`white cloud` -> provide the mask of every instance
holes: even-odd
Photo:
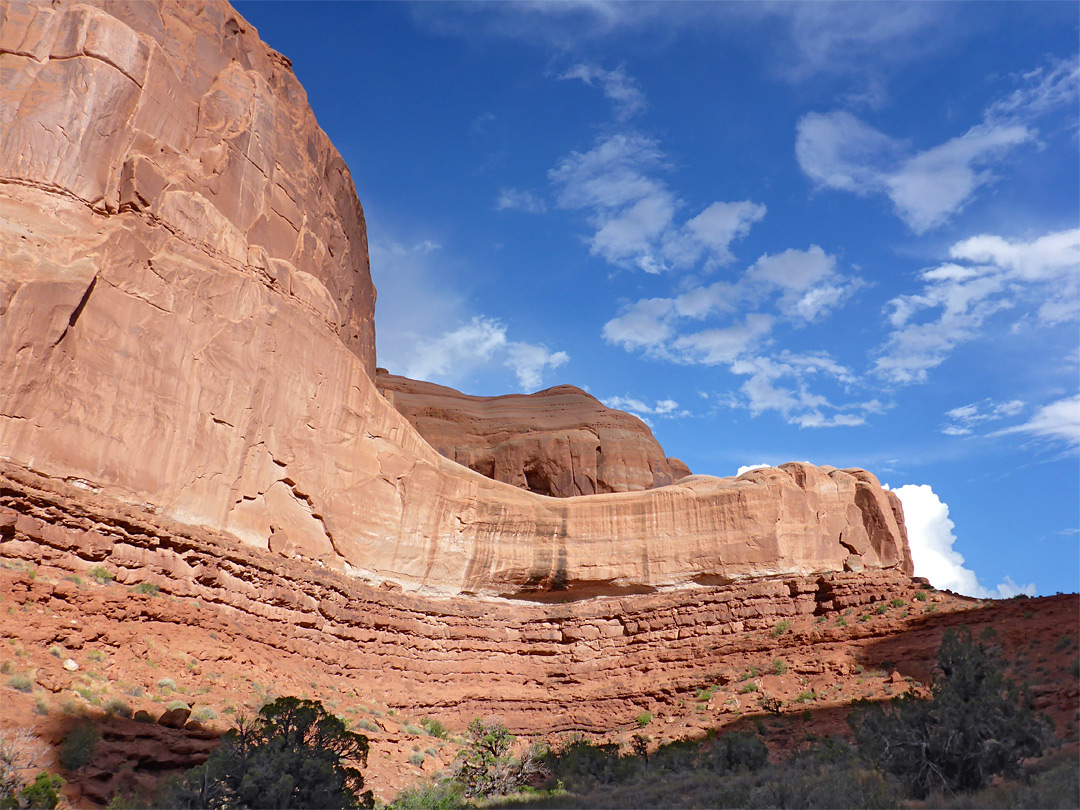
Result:
[[[545,201],[528,190],[521,190],[510,188],[505,188],[501,190],[495,206],[496,210],[518,210],[530,213],[544,213],[547,209]]]
[[[827,114],[809,113],[798,122],[796,136],[796,156],[802,170],[818,187],[848,191],[864,196],[881,193],[888,196],[900,216],[915,233],[922,233],[943,224],[969,201],[976,190],[995,179],[989,168],[996,163],[1013,147],[1033,139],[1034,133],[1024,126],[1013,124],[980,124],[962,135],[939,145],[905,157],[906,145],[878,131],[843,110]]]
[[[542,382],[545,370],[554,370],[569,361],[569,355],[564,351],[549,352],[545,346],[518,342],[512,342],[507,345],[508,358],[504,364],[513,369],[522,388],[528,391],[538,389]]]
[[[746,235],[753,224],[761,220],[767,211],[764,206],[748,200],[728,203],[714,202],[680,226],[675,215],[685,205],[655,173],[664,167],[665,157],[657,141],[635,132],[623,132],[600,138],[587,152],[571,152],[547,173],[556,190],[557,204],[564,209],[584,211],[595,233],[588,241],[591,253],[616,266],[658,273],[674,268],[684,269],[703,259],[711,266],[726,264],[733,260],[729,244]]]
[[[772,316],[759,313],[749,313],[741,324],[737,322],[727,327],[708,329],[678,337],[672,343],[671,348],[685,361],[708,365],[731,364],[754,347],[771,331],[774,321]]]
[[[603,404],[610,408],[627,411],[639,416],[645,414],[669,417],[690,415],[688,411],[680,411],[678,402],[670,399],[658,400],[652,407],[640,399],[632,397],[614,396],[602,400]]]
[[[512,370],[520,389],[532,391],[541,386],[545,375],[568,362],[569,356],[564,351],[549,351],[544,345],[510,339],[508,326],[498,319],[472,312],[452,282],[457,262],[441,253],[441,247],[431,239],[413,241],[373,240],[369,247],[373,279],[379,292],[376,332],[378,363],[392,371],[413,378],[460,386],[482,376],[500,387],[507,385],[505,368]]]
[[[736,474],[736,477],[740,476],[744,473],[756,469],[761,469],[768,468],[772,465],[761,463],[759,464],[752,464],[738,467]]]
[[[1031,127],[1036,117],[1067,104],[1075,104],[1079,70],[1075,57],[1022,75],[1023,86],[986,108],[982,122],[946,142],[912,154],[907,143],[890,137],[846,112],[808,113],[797,123],[795,153],[801,169],[820,188],[843,190],[861,195],[884,194],[891,200],[898,214],[915,233],[923,233],[944,224],[972,199],[979,188],[995,181],[994,169],[1016,146],[1036,140],[1037,132]]]
[[[775,255],[766,254],[759,258],[746,273],[746,283],[763,285],[783,291],[777,304],[784,314],[797,321],[810,322],[817,320],[842,305],[858,287],[860,283],[845,278],[836,273],[836,257],[826,253],[817,245],[813,245],[807,250],[789,249]]]
[[[904,485],[893,490],[902,502],[915,575],[927,578],[935,588],[944,589],[979,598],[1008,598],[1019,593],[1035,594],[1035,584],[1019,586],[1009,577],[994,588],[988,589],[981,585],[975,573],[964,567],[964,557],[953,548],[956,538],[953,532],[955,525],[949,517],[949,508],[928,485]]]
[[[885,306],[892,329],[875,362],[875,372],[894,383],[925,382],[929,371],[944,362],[958,344],[978,338],[986,320],[995,313],[1020,307],[1034,311],[1035,326],[1049,326],[1075,318],[1080,314],[1080,228],[1045,235],[1029,241],[1010,241],[994,235],[979,235],[954,244],[949,256],[960,261],[978,261],[984,264],[945,263],[920,274],[924,284],[920,293],[894,298]],[[936,312],[936,317],[926,320],[915,320],[924,311]]]
[[[643,111],[647,105],[645,97],[637,85],[635,80],[627,75],[621,66],[610,72],[596,65],[580,63],[570,68],[559,77],[563,79],[579,79],[589,86],[599,85],[607,98],[613,102],[616,119],[623,123]]]
[[[1040,437],[1061,441],[1073,447],[1080,447],[1080,393],[1051,403],[1038,409],[1031,419],[1025,423],[998,431],[994,435],[1027,433]]]
[[[673,300],[665,298],[641,300],[624,308],[618,316],[605,323],[602,332],[604,339],[609,343],[622,346],[625,350],[642,349],[650,351],[658,349],[670,339],[674,332],[671,322],[671,317],[674,307]]]
[[[949,421],[942,429],[943,433],[956,436],[967,435],[971,434],[976,426],[986,422],[995,421],[1018,415],[1025,408],[1025,403],[1021,400],[1011,400],[1003,402],[997,402],[987,399],[980,402],[957,407],[947,411],[945,415]]]

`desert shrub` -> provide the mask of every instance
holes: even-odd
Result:
[[[133,710],[131,706],[120,698],[115,698],[109,700],[105,705],[105,709],[108,713],[125,718],[131,718],[133,714]]]
[[[22,772],[38,766],[47,754],[49,748],[26,728],[4,730],[0,735],[0,805],[15,800],[26,785]]]
[[[776,675],[784,675],[788,670],[788,665],[781,659],[776,659],[772,662],[771,669],[772,673]]]
[[[1067,758],[1063,761],[1050,767],[1022,782],[1008,782],[996,784],[976,792],[950,796],[934,795],[928,803],[943,810],[994,810],[998,808],[1041,808],[1048,810],[1073,810],[1080,806],[1080,770],[1076,766],[1075,758]]]
[[[151,583],[143,582],[134,586],[133,590],[137,593],[153,596],[158,596],[160,593],[160,587]]]
[[[243,720],[223,736],[221,745],[213,751],[207,761],[165,787],[158,798],[157,805],[170,808],[200,808],[301,807],[342,809],[374,806],[371,791],[362,792],[364,782],[360,770],[349,763],[366,764],[368,749],[367,738],[346,728],[343,722],[325,710],[320,702],[292,697],[282,697],[262,707],[254,721]]]
[[[13,806],[24,806],[33,810],[55,810],[61,798],[60,790],[66,781],[58,775],[43,771],[38,773],[34,781],[21,789],[20,794],[26,804],[12,805]]]
[[[906,603],[902,598],[895,598],[891,600],[892,607],[897,608],[904,607]]]
[[[70,771],[77,770],[92,761],[100,735],[97,729],[89,723],[81,723],[70,730],[65,737],[60,747],[59,756],[59,762],[66,769]]]
[[[498,721],[476,718],[469,725],[465,733],[466,745],[460,751],[454,764],[453,779],[461,784],[463,794],[468,797],[478,797],[509,794],[524,786],[543,772],[543,751],[537,746],[532,746],[519,758],[513,757],[511,751],[515,737]]]
[[[105,585],[110,583],[115,579],[115,575],[107,569],[102,566],[97,566],[90,569],[87,574],[100,585]]]
[[[413,736],[420,736],[425,732],[421,728],[411,724],[406,724],[402,729],[404,733]]]
[[[918,590],[914,595],[914,599],[918,601],[923,601],[924,603],[927,599],[927,592],[924,590]]]
[[[378,726],[372,722],[365,719],[361,719],[356,722],[357,726],[367,731],[372,732],[376,732],[380,730]]]
[[[53,645],[48,648],[48,653],[54,657],[58,658],[58,659],[63,657],[63,650],[59,645]]]
[[[193,717],[200,722],[205,722],[217,719],[218,715],[214,709],[208,706],[202,706],[195,711]]]
[[[421,752],[415,751],[410,753],[408,760],[410,763],[416,766],[421,766],[425,759],[425,755]]]
[[[428,735],[436,738],[443,739],[447,736],[447,732],[444,726],[436,719],[425,718],[421,721],[421,725]]]
[[[45,716],[49,714],[49,709],[47,704],[42,697],[38,696],[35,699],[34,709],[35,713],[41,716]]]
[[[190,706],[184,701],[177,700],[171,702],[167,704],[166,709],[169,710],[185,709],[190,710]]]
[[[792,623],[790,619],[784,619],[777,623],[774,627],[771,633],[772,637],[777,637],[785,633],[790,627]]]
[[[460,784],[449,779],[445,779],[440,781],[401,791],[389,806],[387,810],[453,810],[465,806],[464,795]]]
[[[637,715],[635,719],[638,726],[643,728],[653,721],[653,716],[650,711],[644,711]]]
[[[159,689],[163,691],[175,690],[177,686],[173,678],[163,678],[158,680],[157,684]]]
[[[105,661],[106,655],[102,650],[90,650],[86,655],[87,660],[99,663]]]
[[[747,682],[739,690],[740,694],[745,694],[754,692],[758,691],[758,686],[756,682]]]
[[[985,642],[975,642],[966,626],[957,631],[947,629],[938,652],[937,674],[928,699],[907,694],[889,704],[855,712],[850,721],[861,750],[887,772],[902,778],[915,796],[921,798],[934,791],[950,792],[980,790],[995,774],[1011,778],[1020,774],[1020,760],[1040,754],[1049,743],[1049,720],[1032,710],[1028,692],[1004,675],[1004,667],[996,651],[990,645],[990,636],[984,636]]]
[[[7,684],[10,688],[27,694],[33,690],[34,680],[26,674],[18,673],[9,678]]]

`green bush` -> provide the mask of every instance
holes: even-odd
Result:
[[[10,688],[27,694],[33,690],[34,680],[26,674],[18,673],[9,678],[7,684]]]
[[[106,660],[106,654],[100,650],[90,650],[86,655],[87,660],[100,663]]]
[[[58,658],[58,659],[63,657],[63,650],[59,645],[53,645],[48,648],[48,653],[54,657]]]
[[[447,737],[447,732],[444,726],[437,719],[424,718],[421,722],[421,724],[428,735],[436,738],[443,739]]]
[[[790,619],[784,619],[777,623],[770,634],[774,637],[778,637],[786,632],[790,627],[792,623]]]
[[[217,719],[218,715],[214,709],[208,706],[202,706],[195,711],[193,717],[200,722],[205,722]]]
[[[425,755],[419,751],[415,751],[409,754],[408,761],[415,766],[421,766],[425,759]]]
[[[133,590],[137,593],[153,596],[157,596],[160,595],[160,587],[151,583],[143,582],[134,586]]]
[[[105,705],[105,709],[108,713],[125,718],[131,718],[133,714],[133,710],[131,706],[120,698],[115,698],[109,700]]]
[[[461,785],[449,779],[445,779],[435,783],[405,790],[399,793],[388,807],[388,810],[457,810],[465,805],[464,796]]]
[[[640,713],[635,717],[637,725],[641,728],[644,728],[652,722],[653,716],[651,712],[645,711]]]
[[[419,736],[423,734],[424,730],[414,725],[410,724],[406,724],[403,728],[403,733],[407,734],[411,736]]]
[[[995,650],[989,645],[992,636],[984,636],[984,642],[974,642],[968,629],[962,626],[959,632],[947,629],[938,652],[937,677],[932,685],[930,698],[920,698],[908,693],[888,705],[857,711],[850,720],[861,750],[886,771],[906,781],[914,796],[921,798],[934,791],[972,791],[984,787],[995,774],[1011,778],[1020,774],[1020,760],[1040,754],[1050,741],[1050,721],[1033,711],[1028,692],[1004,675],[1004,666]]]
[[[788,665],[781,659],[776,659],[772,662],[771,669],[772,673],[776,675],[784,675],[788,670]]]
[[[927,592],[924,590],[918,590],[914,595],[914,599],[918,601],[923,601],[924,603],[927,599]]]
[[[341,720],[328,713],[318,701],[283,697],[263,706],[255,721],[240,721],[237,727],[226,733],[206,762],[170,784],[159,794],[157,805],[169,808],[241,808],[250,807],[347,809],[373,806],[374,800],[370,791],[362,792],[364,781],[360,770],[350,763],[367,764],[368,740],[363,735],[349,731]]]
[[[100,585],[105,585],[110,583],[115,579],[115,575],[107,569],[102,566],[95,566],[86,573]]]
[[[61,797],[60,790],[66,781],[58,775],[43,771],[38,773],[34,782],[22,788],[20,794],[26,802],[25,806],[33,810],[54,810],[57,806]],[[17,807],[21,805],[14,804],[10,806]],[[4,806],[8,806],[5,799]]]
[[[176,690],[176,682],[171,678],[163,678],[158,680],[157,685],[160,690],[165,691]]]
[[[758,691],[758,686],[756,682],[747,682],[739,690],[740,694],[746,694]]]
[[[82,723],[71,729],[65,737],[60,747],[59,756],[59,762],[66,769],[70,771],[77,770],[92,761],[100,735],[97,729],[88,723]]]
[[[463,794],[467,797],[482,797],[508,794],[516,791],[542,772],[543,768],[541,761],[544,753],[538,746],[532,746],[518,759],[512,756],[511,751],[515,738],[501,723],[493,720],[486,721],[476,717],[468,726],[465,734],[466,744],[459,752],[454,764],[453,779],[461,785]]]
[[[190,710],[190,706],[184,701],[177,700],[171,702],[167,704],[166,709],[171,710],[185,709]]]

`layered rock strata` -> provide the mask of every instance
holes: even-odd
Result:
[[[439,454],[495,480],[540,494],[559,497],[637,491],[668,485],[691,474],[681,460],[667,457],[649,429],[638,417],[606,406],[583,390],[565,384],[527,395],[519,394],[485,397],[467,395],[448,387],[391,374],[378,368],[375,381],[379,390]]]
[[[447,593],[508,593],[572,587],[644,589],[774,575],[879,568],[912,571],[899,504],[869,473],[795,464],[724,480],[695,475],[655,490],[554,499],[496,482],[440,456],[378,392],[374,383],[372,303],[363,216],[344,163],[321,132],[285,59],[268,48],[228,4],[153,3],[6,3],[1,38],[4,103],[0,112],[0,257],[0,455],[20,467],[81,484],[89,492],[150,508],[178,522],[231,534],[256,549],[320,564],[374,582]]]
[[[538,733],[576,729],[598,731],[631,724],[637,712],[670,702],[700,686],[707,673],[728,671],[732,654],[767,653],[778,643],[772,632],[779,622],[910,596],[919,586],[900,571],[797,576],[661,593],[542,604],[519,600],[433,597],[374,588],[333,571],[266,554],[213,531],[194,528],[55,480],[6,466],[0,475],[0,557],[84,575],[91,567],[106,567],[118,584],[151,583],[167,598],[140,597],[127,588],[82,589],[70,582],[23,584],[13,601],[61,608],[61,603],[79,602],[84,624],[106,617],[97,641],[140,654],[144,624],[197,628],[204,648],[208,633],[219,636],[200,657],[208,661],[225,657],[256,672],[274,671],[292,660],[305,671],[331,676],[340,687],[419,716],[431,714],[461,727],[476,715],[498,715],[515,731]],[[35,645],[83,643],[85,630],[63,627],[61,639],[43,622],[40,636],[22,639]]]

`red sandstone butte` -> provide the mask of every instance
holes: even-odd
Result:
[[[727,479],[691,475],[659,488],[553,499],[490,479],[439,455],[375,387],[373,305],[364,218],[346,165],[317,124],[287,59],[269,48],[228,4],[162,2],[4,3],[0,31],[4,103],[0,109],[0,381],[0,456],[13,464],[121,503],[144,505],[175,521],[225,533],[256,549],[336,570],[360,580],[435,593],[499,594],[553,588],[661,588],[766,576],[874,568],[912,571],[899,502],[865,471],[793,464]]]
[[[667,456],[645,423],[631,414],[604,406],[599,400],[575,386],[561,385],[534,393],[486,397],[467,395],[448,387],[390,374],[378,368],[375,381],[379,390],[438,453],[492,479],[544,495],[558,497],[639,491],[667,485],[691,474],[682,461]]]

